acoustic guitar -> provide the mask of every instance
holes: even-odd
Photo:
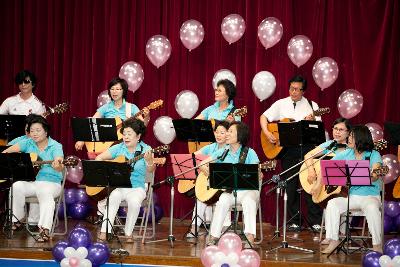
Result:
[[[273,159],[277,157],[284,147],[280,146],[279,139],[278,126],[278,122],[270,122],[272,123],[268,123],[267,127],[268,131],[272,133],[276,139],[276,143],[271,143],[262,130],[260,135],[262,148],[264,153],[268,159]],[[314,111],[313,110],[313,115],[316,116],[321,116],[330,112],[330,108],[328,107],[324,107],[326,108],[320,108]],[[294,120],[289,118],[285,118],[279,121],[280,122],[291,122]]]
[[[54,160],[48,160],[44,161],[40,159],[36,153],[30,153],[30,157],[34,168],[39,168],[43,165],[48,164],[52,164]],[[79,162],[80,161],[76,158],[72,156],[68,156],[60,162],[62,164],[67,167],[71,167],[76,166]]]
[[[342,189],[340,186],[327,186],[322,184],[321,177],[321,167],[319,159],[313,159],[312,165],[314,168],[317,175],[317,179],[311,184],[307,181],[308,175],[308,168],[306,164],[307,163],[303,163],[300,169],[299,175],[299,179],[302,187],[304,191],[310,194],[312,189],[315,187],[315,192],[312,196],[313,201],[316,203],[322,203],[322,202],[326,203],[327,201],[324,200],[328,199],[329,200],[332,196],[340,194]],[[375,147],[373,148],[376,150],[381,150],[387,147],[387,141],[383,139],[374,142]],[[333,153],[328,154],[326,159],[334,157],[336,155]]]
[[[225,190],[210,188],[209,178],[202,171],[197,178],[195,186],[195,194],[197,199],[209,205],[213,204],[218,201],[219,197],[223,192]],[[260,169],[273,170],[276,168],[276,164],[277,164],[276,160],[270,160],[258,165]]]
[[[103,152],[117,142],[85,142],[85,145],[88,152],[95,152],[93,153],[99,154]],[[122,138],[122,133],[119,132],[122,127],[123,120],[119,117],[115,117],[116,124],[117,128],[117,135],[119,140],[123,139]],[[146,108],[150,110],[153,110],[158,108],[162,106],[164,101],[160,99],[158,100],[150,103]],[[134,116],[129,118],[124,121],[127,121],[132,120],[137,118],[141,115],[143,115],[145,107],[143,109],[136,113]]]
[[[107,191],[105,187],[94,187],[86,186],[86,191],[87,195],[97,201],[99,201],[103,199],[107,196]],[[129,165],[130,165],[139,160],[143,158],[145,153],[143,153],[139,155],[129,160],[128,160],[123,156],[119,156],[112,160],[110,160],[114,162],[125,163]],[[168,153],[169,149],[169,145],[163,145],[152,149],[152,152],[156,154]],[[164,157],[162,158],[154,158],[154,164],[158,165],[162,165],[165,164],[166,158]]]
[[[188,149],[189,153],[193,153],[197,151],[203,147],[211,143],[209,142],[188,142]],[[243,117],[247,114],[247,106],[243,106],[242,108],[237,109],[230,113],[229,113],[227,117],[230,115],[234,116],[238,116]],[[214,129],[215,125],[215,119],[211,119],[212,128]],[[193,185],[192,189],[194,187],[194,183]]]

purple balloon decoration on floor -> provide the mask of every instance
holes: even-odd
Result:
[[[63,240],[59,240],[54,246],[52,250],[52,254],[54,259],[58,262],[65,258],[64,251],[68,246],[68,242],[67,242]]]
[[[393,258],[400,255],[400,239],[398,238],[393,238],[395,239],[391,239],[386,242],[383,249],[384,255],[387,255]]]
[[[379,260],[379,259],[382,255],[383,254],[375,251],[372,251],[365,254],[362,260],[362,266],[365,267],[380,267]]]
[[[118,216],[122,217],[126,217],[127,215],[127,207],[119,207],[118,212]]]
[[[68,237],[68,242],[69,246],[71,246],[76,249],[80,247],[84,247],[88,248],[91,244],[92,240],[91,234],[86,228],[82,227],[75,227],[70,233]]]
[[[400,213],[400,202],[390,201],[386,201],[384,207],[384,214],[389,216],[392,217],[397,217]]]
[[[74,188],[67,188],[69,189],[65,189],[65,200],[66,204],[72,204],[76,203],[76,189]]]
[[[76,203],[84,203],[88,202],[89,198],[87,194],[85,189],[83,189],[79,188],[81,189],[76,189],[75,194],[75,199]]]
[[[393,229],[393,218],[387,215],[384,215],[384,232],[385,234],[390,233]]]
[[[57,214],[58,214],[58,218],[62,220],[63,218],[64,220],[64,207],[63,203],[60,203],[60,204]]]
[[[394,231],[399,232],[400,230],[400,215],[399,215],[395,218],[393,218],[393,224],[392,222],[393,229]]]
[[[73,204],[69,204],[67,208],[67,214],[73,218],[73,219],[77,219],[80,220],[84,219],[89,215],[91,207],[89,203],[77,203]]]
[[[155,217],[155,221],[156,223],[160,221],[160,220],[163,216],[163,210],[161,206],[157,205],[155,205],[154,208]],[[152,215],[150,212],[148,222],[151,223],[152,221]]]
[[[103,243],[93,243],[88,249],[88,254],[87,259],[89,259],[92,263],[93,266],[98,266],[103,264],[106,263],[110,256],[110,252],[108,247],[107,244]]]

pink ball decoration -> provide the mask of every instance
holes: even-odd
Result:
[[[141,85],[144,79],[144,73],[142,68],[141,65],[133,61],[129,61],[127,62],[121,66],[119,74],[119,77],[126,80],[128,84],[128,88],[131,92],[135,92]]]
[[[240,252],[239,260],[238,265],[244,267],[259,267],[260,265],[260,257],[258,253],[254,250],[250,249],[246,249]]]
[[[201,260],[202,264],[206,267],[211,267],[215,260],[215,256],[220,250],[217,246],[213,245],[214,246],[209,246],[204,249],[201,254]]]
[[[191,19],[192,20],[188,20],[183,23],[180,29],[180,37],[181,41],[186,48],[190,51],[198,47],[202,42],[204,38],[204,30],[203,26],[199,21]]]
[[[332,85],[336,80],[338,76],[339,72],[338,66],[336,62],[331,58],[327,57],[320,58],[322,59],[317,60],[313,67],[312,72],[313,78],[316,84],[323,90],[328,87]]]
[[[146,54],[149,59],[153,65],[154,65],[158,68],[164,64],[169,58],[171,54],[172,49],[171,45],[169,41],[165,36],[161,35],[156,35],[151,37],[148,41],[146,45]]]
[[[392,182],[397,179],[397,178],[400,174],[400,164],[396,155],[391,154],[387,154],[382,156],[383,165],[387,166],[389,169],[389,171],[383,178],[384,183],[387,184]]]
[[[280,41],[283,34],[283,28],[282,24],[277,18],[273,17],[268,17],[262,21],[258,27],[258,37],[263,46],[267,49],[275,45],[276,44]]]
[[[82,163],[80,159],[78,157],[74,156],[67,156],[75,159],[79,162],[78,163],[76,166],[72,167],[66,167],[66,179],[71,182],[79,184],[81,181],[83,177],[83,172]]]
[[[226,255],[232,252],[237,253],[235,254],[240,254],[240,252],[242,248],[242,244],[241,239],[237,234],[233,233],[225,233],[219,240],[218,245],[219,249]]]
[[[363,97],[360,92],[354,89],[350,89],[346,90],[339,96],[337,104],[338,110],[341,116],[347,119],[353,118],[355,116],[360,112],[363,106]]]
[[[97,106],[98,108],[111,101],[111,99],[108,93],[108,90],[105,90],[103,91],[98,95],[97,100]]]
[[[230,44],[231,44],[237,41],[242,37],[244,33],[246,28],[244,19],[239,15],[237,14],[230,14],[224,18],[221,24],[221,32],[225,40]]]
[[[307,62],[312,55],[313,51],[313,45],[311,41],[307,36],[301,35],[297,35],[290,39],[290,40],[287,47],[287,53],[291,61],[298,67],[299,67]],[[325,87],[323,88],[325,88],[329,86],[329,85]],[[315,74],[318,75],[320,74]]]
[[[375,123],[367,123],[366,125],[369,129],[371,133],[374,142],[375,142],[379,140],[383,139],[384,135],[383,129],[382,128],[379,124]]]

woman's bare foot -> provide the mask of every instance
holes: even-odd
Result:
[[[102,242],[106,242],[107,240],[107,236],[105,232],[100,232],[100,233],[97,238],[98,240],[98,241]]]
[[[134,243],[134,240],[132,236],[125,236],[124,239],[125,237],[125,242],[128,243]]]
[[[325,239],[319,243],[321,244],[319,245],[329,245],[331,241],[331,239],[327,238]]]
[[[337,247],[340,243],[340,241],[338,240],[331,240],[329,245],[327,245],[329,246],[320,252],[323,254],[329,254],[333,252]]]

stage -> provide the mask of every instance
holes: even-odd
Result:
[[[264,240],[256,250],[259,254],[261,258],[261,266],[308,266],[311,264],[314,266],[361,266],[362,253],[358,252],[351,255],[346,255],[343,253],[335,254],[328,258],[319,252],[320,248],[318,241],[319,235],[308,230],[304,230],[297,234],[288,231],[288,240],[290,246],[291,245],[313,250],[316,253],[306,253],[298,250],[288,249],[279,249],[275,252],[271,253],[266,253],[266,251],[281,244],[282,238],[280,237],[276,238],[270,242],[275,230],[276,229],[269,224],[264,223],[263,227],[264,233]],[[141,244],[141,240],[135,240],[135,243],[124,243],[122,248],[129,252],[129,256],[123,257],[117,255],[113,253],[108,262],[128,264],[144,264],[168,266],[202,266],[200,259],[201,252],[205,246],[205,235],[200,236],[197,241],[194,239],[187,239],[183,238],[185,232],[188,228],[189,221],[174,220],[173,234],[176,239],[173,243],[174,247],[172,249],[168,241]],[[59,240],[66,240],[68,236],[55,236],[53,240],[47,243],[37,243],[24,229],[14,233],[13,239],[7,239],[3,232],[0,236],[0,258],[33,259],[52,260],[51,250],[54,244]],[[155,240],[167,238],[169,234],[169,219],[164,217],[156,227],[156,236]],[[95,238],[97,233],[97,227],[88,222],[80,221],[76,221],[69,219],[68,223],[70,232],[78,223],[92,231],[93,238]],[[118,242],[114,240],[108,244],[112,250],[119,248]],[[292,241],[289,237],[295,237],[303,240],[301,241]],[[203,232],[204,228],[199,230]]]

